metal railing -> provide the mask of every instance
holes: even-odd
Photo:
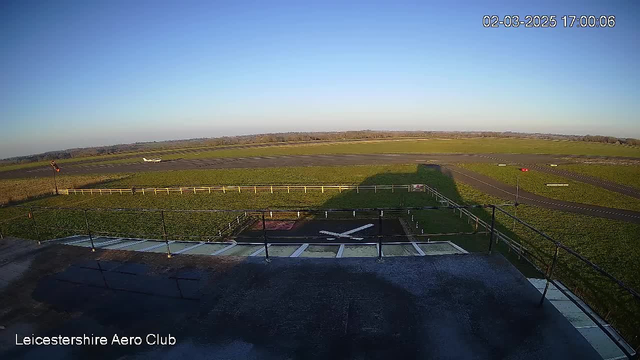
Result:
[[[270,239],[265,223],[267,215],[290,213],[309,213],[316,214],[339,213],[372,212],[378,220],[378,235],[365,237],[377,240],[378,250],[378,258],[382,259],[383,239],[390,236],[382,234],[383,216],[395,213],[409,214],[413,211],[430,210],[451,210],[454,214],[459,213],[461,218],[466,215],[469,225],[473,222],[476,232],[482,227],[489,236],[488,252],[492,252],[494,241],[499,242],[500,240],[518,255],[543,274],[546,282],[539,305],[544,303],[550,283],[554,285],[602,329],[628,358],[637,359],[637,352],[629,351],[626,346],[609,331],[581,304],[568,294],[559,281],[553,279],[555,269],[557,268],[559,251],[563,250],[581,263],[596,271],[628,294],[636,301],[640,302],[640,294],[635,290],[577,252],[503,209],[503,207],[517,204],[460,205],[428,185],[417,185],[300,185],[234,186],[178,188],[165,188],[165,192],[188,191],[198,194],[201,189],[208,191],[241,192],[246,189],[255,192],[281,190],[291,191],[326,190],[357,190],[370,190],[413,191],[426,192],[435,197],[441,206],[382,208],[321,209],[313,208],[291,209],[225,209],[193,210],[101,208],[85,209],[46,207],[32,207],[29,211],[32,227],[36,234],[36,238],[41,239],[38,231],[42,228],[37,222],[32,209],[83,210],[86,227],[85,231],[90,238],[92,251],[94,251],[93,234],[87,219],[87,211],[112,211],[155,212],[160,214],[162,226],[161,233],[167,249],[167,256],[171,257],[170,243],[165,224],[164,214],[168,212],[193,213],[217,213],[240,212],[241,214],[228,224],[228,228],[219,230],[219,238],[232,236],[236,228],[232,222],[239,224],[248,219],[262,221],[262,233],[265,258],[269,260],[269,244],[274,243]],[[500,214],[507,216],[540,236],[554,246],[555,251],[550,265],[524,246],[521,242],[513,239],[496,228],[496,211]],[[475,208],[491,208],[491,222],[485,221],[470,211]],[[61,192],[73,191],[105,194],[105,189],[66,189]],[[110,191],[136,193],[142,189],[106,189]],[[421,238],[431,236],[435,234],[411,234],[411,236]],[[583,299],[587,304],[589,299]],[[157,192],[159,188],[152,188]],[[79,229],[68,229],[75,231]]]

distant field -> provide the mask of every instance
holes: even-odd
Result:
[[[267,184],[358,184],[362,183],[371,184],[390,184],[415,183],[424,180],[416,170],[418,165],[365,165],[361,166],[331,166],[242,169],[181,170],[161,172],[146,172],[133,174],[129,177],[110,183],[106,187],[140,187],[144,186],[157,187],[202,185],[244,185]]]
[[[491,177],[497,180],[515,187],[519,176],[519,184],[521,189],[539,195],[555,199],[574,202],[629,210],[640,211],[640,200],[592,185],[569,179],[561,176],[544,173],[533,170],[526,172],[521,172],[517,166],[513,166],[499,167],[494,164],[459,164],[460,167]],[[545,185],[548,183],[568,183],[569,187],[549,187]]]
[[[595,177],[640,189],[640,166],[626,165],[611,165],[589,164],[571,164],[569,165],[563,165],[559,168],[566,170],[582,174]]]
[[[640,147],[598,143],[528,139],[486,138],[473,138],[471,139],[436,139],[414,140],[387,140],[325,143],[319,144],[299,144],[262,147],[229,149],[217,150],[210,148],[198,148],[176,149],[169,152],[163,151],[132,153],[126,154],[141,158],[114,159],[123,156],[122,154],[60,160],[61,165],[90,159],[92,163],[110,164],[142,161],[141,157],[145,155],[156,155],[162,153],[167,153],[161,156],[164,160],[184,158],[186,159],[221,158],[234,157],[292,155],[391,153],[510,153],[576,155],[618,156],[635,157],[640,158]],[[0,167],[0,171],[46,165],[48,162],[10,165]]]

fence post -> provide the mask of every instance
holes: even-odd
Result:
[[[356,186],[357,193],[359,193],[359,186]]]
[[[290,186],[287,186],[287,193],[290,193]]]
[[[491,228],[490,233],[489,248],[489,252],[491,255],[492,249],[493,240],[495,228],[495,205],[492,205],[492,213]]]
[[[238,192],[241,193],[241,187],[239,184],[238,188]]]
[[[379,220],[378,239],[378,260],[381,261],[382,259],[382,218],[383,214],[381,209],[379,212]]]
[[[304,191],[306,195],[307,192],[307,186],[304,186]]]
[[[546,277],[546,284],[540,301],[539,306],[542,306],[543,303],[547,293],[550,281],[550,279],[553,273],[557,260],[559,253],[559,247],[556,245],[554,256],[552,263],[545,277]]]
[[[264,244],[265,250],[265,258],[266,262],[269,262],[270,261],[268,251],[268,240],[267,236],[266,227],[265,214],[263,210],[262,215],[263,235]]]
[[[88,235],[90,239],[91,247],[91,251],[94,252],[95,252],[95,248],[88,220],[87,214],[87,210],[84,210],[84,216],[87,232]]]
[[[36,234],[36,241],[37,239],[39,246],[41,243],[40,235],[39,233],[35,219],[34,213],[33,212],[31,207],[29,210],[29,216],[32,220],[33,227]]]
[[[172,257],[166,231],[166,228],[164,216],[164,212],[162,209],[161,212],[162,228],[163,238],[165,241],[167,249],[167,257],[170,258]]]
[[[254,186],[254,193],[257,194],[257,186]]]
[[[321,189],[322,189],[322,193],[324,193],[324,186],[322,186]]]
[[[273,195],[273,187],[271,184],[270,189],[270,191]]]

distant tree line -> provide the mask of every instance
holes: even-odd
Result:
[[[130,152],[177,149],[187,147],[210,146],[227,146],[248,144],[273,143],[308,142],[383,139],[406,138],[445,138],[452,139],[486,137],[497,138],[520,138],[581,141],[636,146],[640,145],[639,139],[594,135],[587,135],[583,136],[534,133],[502,132],[454,132],[432,131],[384,131],[363,130],[359,131],[329,132],[305,132],[273,133],[252,135],[232,136],[213,138],[203,138],[154,142],[144,142],[87,148],[78,148],[17,157],[1,160],[1,164],[23,163],[47,160],[62,159],[125,153]]]

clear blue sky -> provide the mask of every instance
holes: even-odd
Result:
[[[640,137],[640,1],[490,1],[486,2],[318,1],[201,1],[5,1],[0,2],[0,158],[66,148],[143,141],[272,132],[363,129],[430,130],[480,130],[545,132]],[[481,22],[484,14],[556,14],[560,23],[556,29],[484,29]],[[560,17],[565,14],[617,15],[617,26],[612,29],[562,29]]]

